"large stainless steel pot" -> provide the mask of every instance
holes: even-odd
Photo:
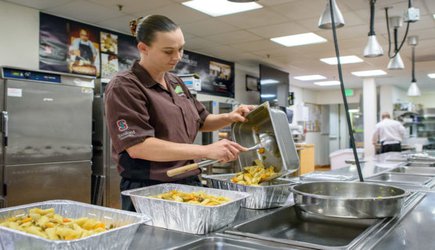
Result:
[[[347,218],[376,218],[391,217],[399,213],[403,204],[404,199],[409,193],[402,189],[395,187],[386,185],[360,182],[312,182],[295,185],[291,188],[294,195],[295,204],[305,211],[329,216]]]

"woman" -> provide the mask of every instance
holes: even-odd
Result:
[[[138,20],[137,27],[135,22],[131,22],[138,43],[137,47],[140,53],[140,60],[134,63],[130,70],[117,74],[111,81],[106,91],[105,106],[107,123],[112,142],[112,151],[122,177],[120,191],[168,182],[192,185],[201,185],[198,176],[200,170],[194,170],[171,178],[167,176],[166,172],[171,169],[192,163],[194,159],[206,158],[226,162],[235,160],[240,152],[246,151],[246,148],[232,141],[224,140],[208,145],[192,145],[198,131],[212,131],[229,125],[234,122],[244,122],[246,114],[255,107],[242,105],[230,113],[217,115],[208,113],[202,104],[195,99],[180,79],[169,71],[173,69],[181,58],[185,42],[181,29],[172,21],[166,17],[158,15],[152,15]],[[122,198],[122,209],[135,211],[128,196]]]

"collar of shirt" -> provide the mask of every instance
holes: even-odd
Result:
[[[132,66],[132,71],[144,86],[148,88],[151,88],[156,85],[160,85],[159,83],[154,80],[146,69],[145,69],[140,65],[138,60],[136,60]],[[167,73],[166,72],[164,77],[166,81],[166,83],[171,85],[172,88],[176,83],[177,82],[171,74]]]

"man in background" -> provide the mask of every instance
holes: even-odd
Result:
[[[403,125],[399,122],[395,120],[392,120],[390,115],[387,111],[382,114],[382,120],[376,125],[372,141],[375,146],[379,141],[381,144],[381,153],[392,152],[401,152],[401,143],[404,137],[406,131]]]

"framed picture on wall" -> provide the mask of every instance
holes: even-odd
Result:
[[[259,78],[254,76],[248,75],[246,75],[246,90],[249,91],[259,91]]]

